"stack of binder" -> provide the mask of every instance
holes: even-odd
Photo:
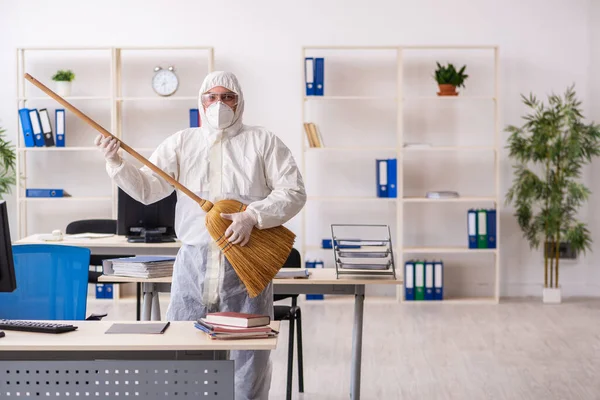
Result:
[[[472,249],[492,248],[496,248],[496,209],[469,209],[467,215],[468,247]]]
[[[443,300],[443,274],[444,266],[443,261],[413,260],[405,261],[404,283],[405,291],[405,300],[410,301],[426,301]]]
[[[48,110],[46,108],[38,109],[21,108],[19,111],[19,117],[24,140],[25,147],[65,147],[65,109],[55,109],[55,125],[56,139],[53,132]]]
[[[306,92],[306,96],[324,96],[324,58],[305,57],[305,76]]]
[[[113,275],[148,279],[166,277],[172,276],[173,268],[175,257],[167,256],[138,256],[134,257],[129,257],[103,260],[103,269],[105,275]]]
[[[391,159],[376,159],[376,177],[377,187],[376,189],[377,197],[390,198],[397,198],[397,158]]]

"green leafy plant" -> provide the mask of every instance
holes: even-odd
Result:
[[[0,127],[0,199],[4,193],[10,194],[11,190],[11,186],[16,183],[15,167],[16,161],[16,156],[14,148],[11,144],[11,142],[5,140],[5,130]]]
[[[52,80],[57,81],[66,81],[70,82],[74,80],[75,78],[75,74],[70,70],[59,70],[52,76]]]
[[[590,190],[579,181],[582,167],[600,154],[600,126],[594,123],[584,124],[580,104],[576,97],[573,85],[565,91],[564,97],[552,94],[548,98],[548,105],[544,104],[531,94],[528,98],[521,96],[524,104],[530,109],[530,113],[522,118],[526,121],[522,127],[509,126],[505,129],[510,134],[507,147],[510,151],[510,157],[516,162],[513,166],[515,174],[512,186],[507,193],[506,198],[507,203],[514,203],[516,218],[531,248],[538,248],[541,240],[550,251],[544,251],[544,287],[558,288],[559,278],[559,245],[562,239],[569,243],[576,252],[591,250],[591,235],[585,224],[576,219],[577,210],[589,198]]]
[[[456,87],[464,87],[464,82],[468,76],[467,74],[463,74],[466,68],[465,64],[458,72],[452,63],[450,63],[446,66],[442,66],[439,62],[436,61],[437,67],[434,78],[438,84],[450,84]]]

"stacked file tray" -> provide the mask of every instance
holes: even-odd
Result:
[[[390,230],[388,225],[342,224],[331,224],[333,249],[336,269],[336,276],[343,275],[360,275],[383,276],[388,275],[396,279],[395,268]]]

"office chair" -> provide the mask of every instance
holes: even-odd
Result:
[[[90,219],[88,220],[79,220],[69,223],[66,228],[66,234],[94,233],[109,234],[117,234],[117,220],[109,219]],[[90,266],[102,266],[102,261],[106,259],[125,257],[131,257],[134,255],[119,255],[101,254],[103,255],[92,254],[90,257]],[[136,307],[137,320],[140,320],[141,294],[141,284],[137,282],[136,289],[137,309]],[[98,279],[103,273],[89,270],[88,275],[88,283],[94,284],[98,284]],[[119,283],[117,282],[107,282],[106,283]]]
[[[296,334],[297,337],[299,392],[304,393],[303,374],[302,339],[301,318],[301,309],[297,305],[298,294],[274,294],[274,301],[278,301],[291,298],[292,306],[280,305],[274,305],[274,320],[279,321],[288,320],[289,322],[288,362],[286,392],[286,399],[291,400],[293,365],[294,341],[294,325],[297,329]],[[301,267],[301,256],[297,249],[293,248],[282,268],[291,267]]]
[[[55,320],[85,320],[87,293],[87,273],[89,269],[90,249],[72,246],[60,246],[49,244],[25,244],[15,245],[12,248],[16,276],[17,288],[13,293],[0,293],[0,319]]]

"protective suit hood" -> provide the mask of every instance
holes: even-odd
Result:
[[[202,123],[202,129],[207,135],[212,136],[221,131],[228,136],[235,135],[240,129],[242,125],[242,117],[244,109],[244,96],[236,76],[232,72],[219,71],[215,71],[206,76],[199,91],[198,98],[198,105]],[[218,86],[224,87],[239,95],[238,96],[238,103],[234,114],[234,118],[231,126],[223,129],[219,129],[211,125],[207,117],[201,101],[201,95],[207,92],[211,89]]]

